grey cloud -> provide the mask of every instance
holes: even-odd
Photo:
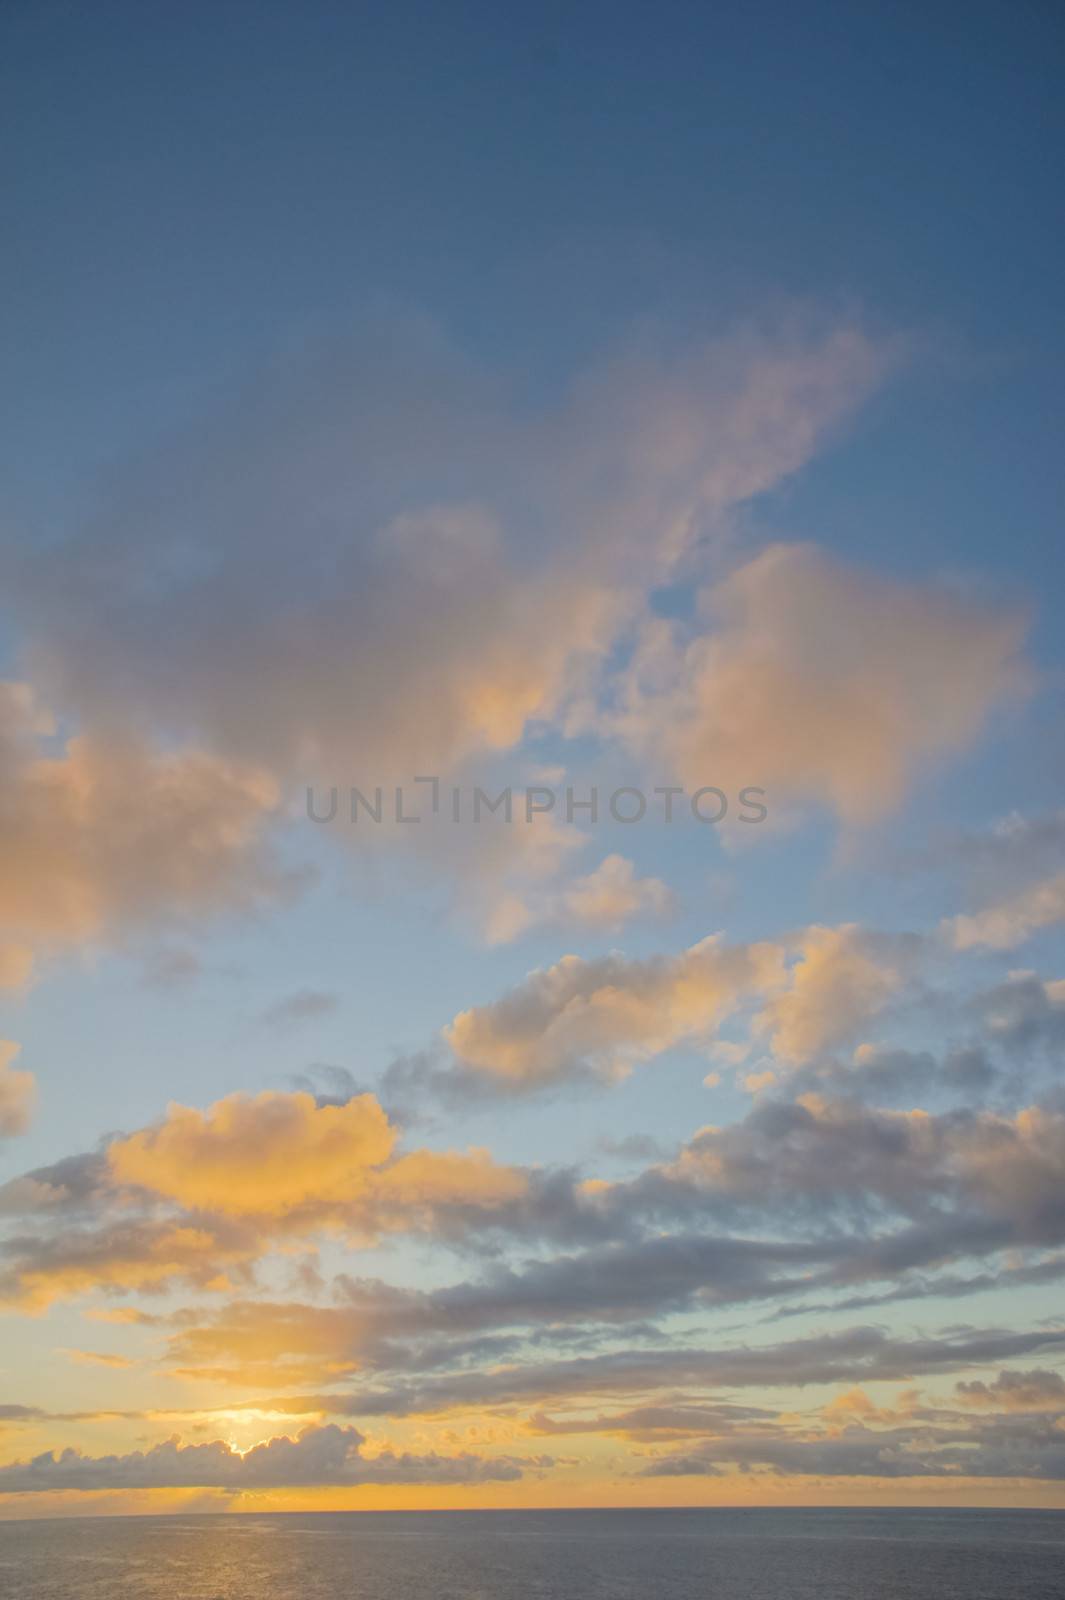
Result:
[[[1060,923],[1065,915],[1065,809],[1031,816],[1015,812],[984,831],[961,834],[939,843],[937,864],[953,866],[961,882],[970,912],[947,919],[942,930],[958,948],[1012,949],[1043,928]]]
[[[284,996],[261,1013],[259,1020],[265,1027],[288,1028],[335,1012],[340,1004],[340,996],[334,993],[307,988],[303,988]]]
[[[356,1079],[349,1069],[328,1063],[314,1063],[304,1072],[292,1075],[288,1082],[293,1090],[314,1094],[319,1106],[330,1105],[343,1105],[358,1095],[373,1092],[368,1086]],[[390,1120],[399,1120],[388,1110]]]
[[[1065,1412],[1065,1380],[1058,1372],[1040,1369],[1022,1371],[1004,1369],[993,1382],[987,1383],[981,1380],[959,1381],[956,1386],[956,1393],[962,1404],[981,1407],[999,1407],[1006,1410],[1044,1410],[1056,1408]]]
[[[848,1288],[1017,1248],[1039,1249],[1065,1242],[1065,1110],[1035,1106],[1014,1117],[960,1109],[936,1115],[880,1111],[854,1101],[806,1097],[800,1102],[764,1101],[729,1129],[704,1129],[671,1160],[630,1179],[588,1189],[572,1170],[531,1170],[490,1204],[443,1197],[433,1210],[434,1236],[461,1251],[490,1254],[515,1241],[563,1248],[552,1258],[486,1267],[480,1280],[440,1289],[420,1307],[407,1332],[425,1334],[445,1325],[475,1328],[555,1321],[627,1321],[685,1308]],[[27,1221],[0,1244],[0,1282],[7,1297],[162,1287],[169,1281],[205,1281],[222,1267],[247,1275],[276,1239],[251,1221],[192,1211],[116,1189],[98,1153],[17,1179],[0,1192],[0,1210]],[[373,1312],[379,1337],[393,1336],[387,1304]]]
[[[873,1428],[857,1423],[831,1435],[793,1437],[783,1428],[751,1435],[733,1434],[654,1461],[642,1470],[645,1477],[714,1476],[724,1463],[771,1471],[775,1474],[889,1478],[997,1478],[1050,1480],[1065,1480],[1065,1438],[1052,1419],[1021,1427],[1005,1425],[968,1429],[923,1427]]]
[[[355,1428],[330,1425],[304,1429],[295,1439],[281,1436],[240,1455],[222,1440],[186,1445],[175,1437],[150,1449],[121,1456],[90,1457],[72,1449],[45,1453],[30,1460],[0,1467],[0,1493],[196,1487],[211,1487],[234,1491],[269,1487],[411,1483],[468,1484],[519,1479],[526,1465],[543,1466],[551,1463],[545,1457],[526,1464],[510,1456],[494,1459],[465,1454],[452,1457],[385,1452],[368,1459],[363,1453],[364,1437]]]
[[[755,1420],[772,1420],[778,1414],[769,1408],[724,1402],[666,1402],[632,1407],[619,1412],[580,1416],[551,1417],[542,1412],[535,1413],[528,1419],[527,1428],[537,1434],[547,1436],[595,1433],[617,1434],[637,1442],[652,1442],[666,1438],[688,1435],[703,1436],[709,1432],[723,1433]]]
[[[886,1045],[863,1045],[849,1061],[829,1058],[815,1062],[796,1073],[790,1084],[796,1092],[811,1088],[881,1104],[905,1100],[916,1093],[926,1097],[949,1095],[963,1096],[967,1104],[985,1098],[999,1081],[999,1073],[982,1047],[976,1044],[954,1047],[941,1056],[927,1050],[917,1051]]]
[[[1004,1049],[1014,1052],[1050,1052],[1055,1062],[1065,1039],[1065,987],[1057,983],[1048,984],[1033,972],[1017,972],[973,997],[970,1007],[986,1036]]]
[[[877,1327],[858,1326],[770,1345],[711,1348],[627,1348],[557,1360],[509,1362],[505,1366],[375,1383],[354,1383],[345,1390],[260,1402],[265,1407],[308,1409],[349,1417],[431,1415],[465,1407],[541,1405],[569,1398],[651,1393],[683,1385],[703,1389],[765,1388],[913,1379],[926,1374],[949,1374],[1065,1348],[1065,1330],[1058,1328],[1017,1333],[1000,1329],[969,1329],[908,1339],[894,1337]]]

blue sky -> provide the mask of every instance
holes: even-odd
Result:
[[[14,692],[0,703],[9,844],[0,874],[0,1035],[18,1043],[4,1181],[95,1150],[106,1173],[88,1199],[48,1178],[105,1266],[43,1312],[33,1263],[20,1265],[8,1378],[47,1334],[87,1457],[129,1446],[130,1429],[87,1417],[129,1385],[205,1425],[231,1377],[174,1378],[195,1315],[205,1342],[234,1305],[280,1294],[293,1252],[321,1250],[306,1317],[344,1302],[343,1274],[438,1286],[695,1227],[694,1210],[640,1210],[656,1184],[693,1183],[701,1129],[728,1127],[753,1165],[781,1106],[835,1140],[852,1100],[870,1118],[932,1117],[923,1226],[949,1206],[994,1242],[902,1267],[889,1283],[927,1297],[869,1311],[894,1339],[934,1326],[1050,1326],[1057,1224],[997,1210],[1016,1178],[989,1180],[982,1139],[1018,1140],[1060,1203],[1061,787],[1063,393],[1061,16],[1052,4],[819,4],[811,5],[488,7],[13,5],[4,13],[0,73],[8,246],[0,263],[4,390],[0,658]],[[247,1253],[248,1211],[193,1184],[230,1138],[236,1195],[256,1183],[242,1139],[269,1147],[268,1115],[291,1115],[292,1169],[328,1163],[316,1140],[367,1091],[378,1097],[407,1151],[484,1149],[501,1170],[497,1236],[405,1192],[394,1228],[338,1215],[332,1189],[304,1236],[286,1210]],[[492,829],[317,827],[303,815],[306,786],[406,784],[421,770],[461,786],[665,784],[765,787],[771,812],[764,830],[659,824]],[[824,1240],[860,1221],[866,1246],[906,1185],[865,1191],[839,1155],[841,1193],[752,1219],[742,1171],[700,1237],[740,1225]],[[149,1229],[181,1222],[215,1238],[217,1275],[112,1276],[115,1217]],[[739,1326],[743,1311],[704,1284],[660,1308],[666,1339]],[[132,1369],[63,1364],[90,1320],[122,1297],[157,1320],[108,1325]],[[560,1169],[573,1233],[510,1218],[511,1190]],[[748,960],[719,1016],[706,998],[718,958],[690,954],[712,934]],[[171,1189],[150,1190],[141,1147],[164,1169],[182,1137],[170,1101],[203,1117]],[[587,1181],[639,1185],[592,1244]],[[928,1072],[864,1077],[862,1050],[927,1056]],[[753,1339],[845,1326],[846,1305],[762,1327]],[[617,1353],[642,1318],[588,1323],[588,1348]],[[595,1500],[601,1438],[558,1491]],[[748,1460],[701,1436],[706,1468],[683,1492],[716,1493],[714,1462]],[[918,1426],[894,1390],[869,1429]],[[980,1265],[996,1277],[963,1296],[938,1280]],[[26,1448],[66,1443],[46,1416],[27,1424]],[[984,1078],[943,1067],[962,1048],[983,1051]],[[768,1386],[780,1429],[801,1390]],[[41,1262],[60,1246],[31,1206]],[[568,1031],[586,1006],[610,1037]],[[909,1122],[867,1136],[921,1141]],[[1012,1465],[982,1475],[1019,1494]],[[632,1465],[652,1494],[671,1476]],[[80,1488],[118,1493],[90,1466]],[[386,1441],[413,1442],[398,1412]]]

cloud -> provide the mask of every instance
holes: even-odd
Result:
[[[1065,920],[1065,809],[1029,815],[1013,812],[980,831],[956,832],[937,839],[932,849],[910,858],[909,864],[924,873],[932,869],[946,870],[959,883],[966,909],[959,914],[944,918],[938,931],[947,944],[957,950],[1012,950],[1036,934]]]
[[[997,1379],[988,1384],[981,1380],[959,1381],[954,1388],[959,1402],[967,1406],[984,1409],[1000,1408],[1004,1410],[1037,1411],[1055,1409],[1065,1412],[1065,1381],[1059,1373],[1042,1369],[1033,1369],[1025,1371],[1002,1370]]]
[[[782,951],[769,943],[729,947],[713,935],[676,956],[633,961],[616,954],[592,962],[570,954],[548,969],[535,971],[501,1000],[460,1012],[444,1030],[444,1037],[460,1067],[486,1081],[514,1092],[588,1072],[607,1078],[622,1076],[634,1066],[678,1045],[706,1046],[719,1023],[749,998],[782,981]]]
[[[829,1431],[802,1431],[781,1426],[745,1433],[737,1431],[653,1461],[641,1470],[649,1477],[715,1476],[724,1464],[788,1476],[864,1477],[895,1480],[905,1478],[1000,1478],[1060,1481],[1065,1478],[1065,1444],[1054,1420],[1025,1426],[931,1427],[914,1424],[894,1428],[868,1427],[862,1422]]]
[[[486,1458],[464,1453],[454,1456],[398,1454],[388,1449],[372,1456],[364,1453],[365,1438],[354,1427],[325,1426],[304,1428],[295,1439],[280,1435],[241,1454],[220,1438],[201,1444],[183,1444],[177,1436],[149,1449],[120,1456],[91,1457],[71,1448],[0,1466],[0,1493],[27,1494],[60,1490],[86,1491],[191,1487],[213,1487],[232,1491],[301,1486],[421,1483],[440,1484],[473,1484],[520,1479],[525,1463],[512,1457]],[[545,1457],[533,1464],[545,1466]]]
[[[757,1106],[739,1125],[701,1130],[674,1162],[635,1180],[636,1189],[661,1181],[742,1203],[769,1213],[816,1199],[822,1208],[834,1195],[848,1207],[871,1206],[881,1217],[886,1203],[900,1216],[934,1218],[941,1229],[940,1250],[956,1228],[956,1249],[966,1247],[966,1229],[975,1232],[982,1221],[1008,1223],[1013,1238],[1034,1243],[1065,1237],[1065,1114],[1050,1107],[1030,1106],[1010,1116],[988,1111],[957,1110],[937,1115],[918,1110],[902,1112],[871,1109],[853,1101],[809,1093],[792,1103],[770,1101]]]
[[[490,943],[507,942],[530,928],[544,923],[616,931],[635,918],[664,918],[675,906],[675,896],[666,884],[654,877],[639,877],[632,862],[617,854],[610,854],[588,875],[538,892],[504,897],[495,909],[487,930]]]
[[[397,1132],[372,1094],[341,1100],[301,1092],[230,1096],[204,1111],[173,1105],[162,1123],[111,1141],[102,1154],[31,1173],[0,1189],[0,1211],[12,1217],[0,1285],[7,1301],[35,1306],[95,1288],[150,1290],[180,1281],[224,1289],[232,1276],[247,1282],[259,1260],[336,1235],[363,1245],[402,1232],[456,1245],[545,1242],[564,1249],[551,1259],[494,1269],[480,1282],[457,1286],[432,1303],[452,1329],[466,1314],[497,1325],[629,1320],[704,1305],[779,1298],[890,1279],[899,1291],[930,1293],[949,1262],[1016,1249],[1038,1251],[1065,1242],[1065,1115],[1052,1104],[1028,1106],[1014,1114],[960,1109],[937,1113],[880,1110],[812,1091],[791,1102],[767,1098],[730,1128],[704,1128],[673,1158],[619,1182],[499,1164],[486,1150],[399,1149]]]
[[[197,431],[120,475],[95,518],[56,551],[37,552],[15,575],[23,625],[63,703],[93,722],[114,716],[183,728],[206,746],[303,781],[349,770],[389,777],[448,770],[474,752],[513,746],[529,720],[557,714],[582,659],[602,653],[634,598],[672,566],[713,517],[780,482],[807,462],[824,436],[882,380],[894,356],[853,325],[785,327],[696,344],[669,358],[646,341],[582,374],[559,406],[539,414],[471,364],[425,317],[375,320],[270,363]],[[77,627],[71,627],[71,592],[77,592]]]
[[[434,1415],[467,1408],[561,1402],[589,1404],[604,1396],[634,1394],[646,1397],[659,1390],[674,1396],[682,1385],[704,1391],[783,1388],[912,1380],[921,1376],[963,1373],[981,1365],[1065,1348],[1065,1330],[1045,1329],[1021,1333],[998,1329],[947,1330],[931,1336],[894,1337],[881,1328],[857,1325],[763,1346],[673,1347],[641,1348],[632,1340],[623,1348],[569,1358],[477,1364],[470,1370],[398,1376],[393,1382],[355,1382],[333,1393],[255,1402],[266,1408],[291,1404],[297,1410],[357,1417]]]
[[[57,1300],[83,1295],[94,1291],[156,1293],[176,1281],[206,1290],[232,1287],[224,1274],[235,1269],[244,1272],[260,1252],[248,1240],[204,1224],[109,1216],[91,1226],[63,1224],[57,1217],[54,1228],[21,1233],[4,1241],[0,1255],[0,1304],[32,1313],[42,1311]]]
[[[112,474],[83,525],[5,564],[28,676],[73,731],[54,803],[68,824],[67,789],[93,800],[56,864],[56,914],[71,937],[96,937],[116,897],[141,911],[202,914],[214,903],[246,903],[268,887],[256,841],[262,825],[291,815],[308,785],[408,786],[416,772],[475,780],[544,725],[571,732],[596,701],[616,643],[647,609],[649,593],[693,553],[718,543],[733,510],[796,472],[893,368],[899,352],[849,321],[802,319],[666,349],[644,338],[578,376],[567,395],[543,408],[473,364],[424,316],[380,317],[285,353],[230,394],[215,415]],[[395,826],[332,829],[354,851],[404,849],[463,887],[463,912],[504,938],[565,860],[567,830],[549,822],[535,829]],[[213,860],[183,864],[186,802],[209,835],[215,807],[227,823]],[[613,921],[631,888],[616,882],[583,889],[570,911]],[[145,800],[136,819],[114,806],[117,791]],[[93,871],[97,835],[108,873]],[[661,897],[645,885],[637,910]]]
[[[203,1111],[172,1104],[163,1123],[111,1143],[106,1154],[113,1181],[165,1197],[192,1211],[230,1217],[298,1221],[305,1230],[338,1225],[365,1234],[427,1226],[450,1210],[489,1208],[521,1197],[528,1181],[519,1170],[497,1165],[484,1151],[444,1152],[417,1150],[396,1156],[397,1133],[374,1096],[365,1093],[340,1105],[319,1103],[310,1093],[265,1091],[256,1096],[233,1094]]]
[[[668,1439],[730,1429],[736,1422],[774,1418],[772,1409],[721,1402],[705,1403],[667,1403],[633,1407],[617,1413],[553,1418],[542,1412],[533,1414],[524,1427],[533,1435],[558,1436],[593,1433],[610,1435],[640,1443],[653,1443]]]
[[[691,788],[712,782],[730,794],[749,784],[763,787],[779,804],[820,804],[852,823],[872,822],[898,803],[924,764],[970,745],[992,709],[1020,690],[1025,680],[1017,661],[1026,621],[1016,609],[978,605],[949,591],[887,579],[841,565],[812,545],[771,546],[702,596],[701,632],[659,619],[647,625],[630,668],[615,726],[620,736]]]
[[[311,989],[301,989],[283,997],[261,1014],[260,1021],[268,1026],[283,1028],[292,1026],[335,1012],[340,1004],[340,997],[333,993]]]
[[[948,919],[942,927],[956,949],[965,950],[982,947],[998,950],[1012,949],[1024,942],[1035,933],[1065,920],[1065,871],[1031,886],[974,914],[963,914]]]
[[[977,1044],[953,1047],[940,1058],[929,1051],[914,1051],[899,1047],[864,1043],[857,1047],[848,1061],[839,1061],[831,1058],[814,1062],[810,1073],[799,1073],[795,1081],[806,1086],[829,1088],[836,1093],[883,1104],[884,1099],[912,1098],[915,1093],[945,1091],[964,1095],[970,1105],[979,1100],[996,1082],[998,1076],[983,1047]]]
[[[176,989],[191,983],[203,975],[205,968],[203,962],[195,951],[179,946],[162,946],[149,949],[143,954],[144,982],[148,987],[158,989]]]
[[[389,1160],[396,1137],[378,1103],[368,1094],[340,1106],[318,1106],[310,1094],[265,1091],[254,1097],[236,1093],[214,1104],[205,1112],[172,1103],[164,1123],[112,1142],[106,1155],[114,1181],[160,1194],[191,1209],[234,1215],[283,1215],[312,1203],[339,1206],[351,1203],[366,1193],[367,1173]]]
[[[11,1064],[20,1051],[20,1046],[12,1041],[0,1040],[0,1137],[12,1137],[25,1132],[29,1125],[36,1094],[36,1084],[32,1072],[14,1069]]]
[[[262,1383],[262,1360],[308,1359],[322,1382],[333,1363],[413,1372],[469,1359],[472,1337],[482,1360],[501,1348],[492,1330],[539,1343],[564,1343],[572,1329],[601,1339],[671,1315],[763,1300],[785,1302],[818,1289],[844,1291],[838,1310],[910,1296],[968,1293],[1062,1276],[1063,1263],[1040,1252],[1063,1237],[1061,1126],[1042,1127],[1041,1118],[887,1113],[809,1098],[798,1106],[764,1102],[733,1128],[703,1130],[677,1158],[626,1182],[533,1191],[498,1223],[516,1238],[587,1239],[587,1247],[558,1250],[545,1258],[492,1263],[480,1277],[423,1291],[404,1290],[367,1280],[337,1279],[328,1308],[242,1303],[176,1335],[170,1358],[203,1377],[217,1361],[229,1382]],[[949,1263],[1028,1249],[1000,1270],[962,1280],[943,1273]],[[855,1285],[887,1281],[892,1289],[855,1297]]]
[[[102,1366],[114,1369],[125,1369],[137,1365],[133,1360],[115,1353],[88,1351],[67,1348],[58,1352],[79,1365]]]
[[[30,981],[34,964],[33,951],[25,946],[14,944],[2,944],[0,948],[0,989],[19,990],[24,989]]]
[[[1030,1055],[1045,1050],[1054,1062],[1065,1036],[1065,980],[1044,981],[1034,972],[1021,970],[1010,973],[1005,980],[971,997],[970,1009],[976,1017],[987,1040],[1017,1054]]]
[[[756,1020],[756,1030],[769,1034],[774,1054],[790,1066],[800,1065],[851,1037],[882,1010],[901,987],[908,970],[912,970],[918,940],[893,939],[849,924],[834,928],[813,926],[802,933],[797,962],[792,966],[788,989],[773,997]]]
[[[210,1289],[232,1287],[226,1274],[249,1280],[255,1264],[272,1251],[337,1233],[365,1245],[393,1232],[424,1233],[459,1240],[465,1233],[496,1226],[523,1207],[531,1179],[523,1169],[498,1164],[485,1150],[397,1150],[398,1134],[373,1096],[364,1094],[338,1104],[308,1094],[266,1091],[256,1096],[232,1094],[203,1111],[173,1104],[163,1122],[109,1142],[100,1156],[77,1158],[14,1180],[0,1189],[0,1214],[11,1217],[14,1227],[0,1243],[0,1301],[37,1310],[60,1298],[99,1290],[153,1292],[179,1281]]]
[[[590,1075],[606,1081],[623,1077],[634,1067],[676,1047],[710,1049],[723,1022],[758,1000],[764,1003],[752,1020],[755,1035],[767,1036],[777,1063],[791,1071],[860,1033],[918,973],[924,946],[917,935],[887,935],[848,924],[836,928],[813,926],[782,941],[729,945],[714,934],[679,954],[634,960],[615,954],[593,961],[569,954],[549,968],[536,970],[499,1000],[460,1012],[442,1032],[458,1068],[458,1084],[525,1093],[549,1083]],[[421,1075],[446,1094],[439,1071]],[[403,1072],[397,1069],[392,1086],[402,1089]],[[759,1080],[768,1087],[776,1080],[772,1073]]]
[[[264,848],[261,832],[278,805],[278,787],[264,771],[197,750],[162,751],[126,734],[100,733],[68,739],[57,751],[44,742],[50,723],[25,684],[4,684],[0,690],[0,926],[20,943],[4,945],[0,971],[6,984],[27,981],[31,947],[49,948],[100,938],[116,939],[152,918],[194,918],[257,904],[283,893],[288,883]]]

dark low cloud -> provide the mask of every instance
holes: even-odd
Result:
[[[715,1476],[726,1466],[783,1475],[888,1478],[979,1478],[1059,1481],[1065,1479],[1065,1437],[1054,1419],[1034,1419],[1019,1425],[999,1420],[987,1427],[935,1428],[919,1425],[875,1429],[858,1422],[836,1432],[796,1436],[783,1426],[753,1434],[732,1434],[653,1461],[642,1470],[645,1477]]]
[[[326,1426],[305,1428],[295,1439],[282,1435],[241,1454],[220,1439],[201,1444],[183,1444],[175,1437],[148,1450],[93,1458],[72,1449],[44,1453],[30,1460],[0,1467],[0,1493],[208,1487],[234,1491],[280,1487],[375,1484],[476,1484],[519,1479],[528,1465],[538,1469],[550,1464],[549,1457],[527,1462],[513,1457],[487,1458],[464,1453],[456,1456],[420,1455],[387,1451],[369,1458],[363,1453],[364,1437],[353,1427]]]
[[[959,1381],[955,1390],[958,1400],[967,1406],[998,1408],[1021,1411],[1039,1411],[1056,1408],[1065,1412],[1065,1380],[1058,1372],[1040,1369],[1026,1371],[1004,1370],[990,1383],[981,1380]]]
[[[1065,1382],[1055,1371],[1003,1369],[995,1381],[959,1381],[954,1388],[954,1402],[926,1402],[918,1389],[909,1388],[879,1408],[860,1387],[846,1391],[806,1417],[783,1413],[749,1422],[728,1418],[705,1429],[703,1438],[651,1461],[643,1470],[646,1476],[716,1475],[723,1466],[775,1474],[891,1478],[931,1477],[1062,1480],[1065,1476]]]

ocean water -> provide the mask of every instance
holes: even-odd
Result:
[[[0,1523],[0,1594],[4,1600],[395,1600],[794,1600],[1065,1600],[1065,1512],[924,1510],[688,1509],[680,1510],[206,1516]]]

